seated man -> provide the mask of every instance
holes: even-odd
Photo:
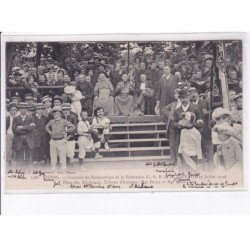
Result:
[[[138,83],[136,87],[136,91],[138,95],[138,98],[135,105],[135,108],[139,107],[141,112],[141,115],[144,115],[145,111],[145,106],[147,102],[148,105],[148,112],[149,114],[153,114],[154,112],[153,110],[155,105],[154,104],[154,100],[153,96],[154,92],[153,87],[149,81],[147,81],[146,76],[147,75],[143,74],[141,75],[140,76],[140,82]]]
[[[115,91],[116,96],[115,99],[115,104],[114,109],[115,115],[130,115],[132,111],[133,105],[133,98],[132,94],[134,93],[134,88],[131,82],[129,81],[128,80],[128,76],[127,74],[123,74],[122,77],[122,81],[118,83],[116,88]]]

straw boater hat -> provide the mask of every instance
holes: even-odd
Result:
[[[28,109],[29,108],[29,104],[25,102],[19,102],[17,105],[18,108],[23,108]]]
[[[71,111],[71,107],[70,103],[63,103],[61,106],[62,110],[66,110],[70,109]]]
[[[55,106],[52,110],[52,112],[57,112],[57,111],[61,112],[62,110],[63,109],[59,106]]]
[[[33,107],[36,109],[44,109],[45,108],[43,104],[44,103],[38,103]]]
[[[75,87],[73,86],[66,86],[64,89],[64,93],[69,94],[70,94],[74,93],[75,89]]]
[[[9,103],[7,107],[7,111],[10,111],[13,107],[17,108],[17,104],[13,102],[12,102],[10,103]]]
[[[41,98],[42,103],[43,102],[50,101],[52,101],[52,98],[48,95],[47,95]]]

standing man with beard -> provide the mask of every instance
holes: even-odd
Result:
[[[159,104],[160,108],[160,114],[162,114],[162,108],[163,108],[172,102],[175,101],[174,94],[175,89],[179,88],[178,87],[177,81],[175,77],[171,73],[170,74],[171,70],[169,66],[165,66],[167,67],[164,67],[164,73],[160,79],[158,84],[157,99],[157,104]]]

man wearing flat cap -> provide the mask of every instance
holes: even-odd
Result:
[[[34,118],[32,117],[27,114],[28,110],[28,104],[24,102],[20,102],[17,107],[18,107],[20,114],[17,116],[13,118],[12,130],[14,134],[12,147],[16,154],[16,159],[18,166],[22,167],[27,166],[31,163],[32,151],[34,148],[34,140],[33,131],[35,127]]]

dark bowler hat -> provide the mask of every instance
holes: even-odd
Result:
[[[55,95],[53,99],[53,101],[57,99],[61,101],[62,103],[62,99],[59,95]]]
[[[28,109],[29,108],[29,104],[25,102],[19,102],[17,105],[18,108],[23,108]]]
[[[30,93],[26,94],[25,94],[24,98],[26,99],[24,100],[30,100],[34,99],[33,95]]]
[[[180,98],[185,98],[189,97],[189,92],[185,89],[181,90],[179,92],[179,98],[182,99]]]

